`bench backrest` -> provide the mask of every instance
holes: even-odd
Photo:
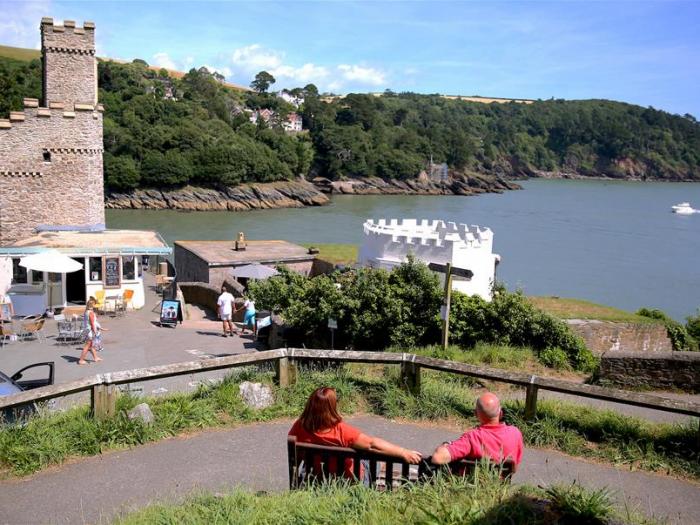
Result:
[[[295,489],[305,484],[314,483],[343,477],[349,461],[353,463],[351,467],[354,480],[367,482],[370,487],[383,490],[391,490],[397,486],[426,480],[434,476],[437,469],[431,465],[429,458],[416,465],[411,465],[395,457],[368,451],[356,450],[351,448],[326,446],[297,442],[295,436],[288,436],[288,464],[290,489]],[[479,462],[470,460],[461,460],[449,464],[448,468],[453,474],[468,475],[474,471]],[[500,466],[501,479],[509,479],[515,470],[513,462],[508,460]],[[331,470],[330,465],[336,467]]]

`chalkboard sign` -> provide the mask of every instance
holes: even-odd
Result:
[[[120,265],[120,257],[104,257],[104,263],[103,280],[105,288],[118,288],[121,286]]]

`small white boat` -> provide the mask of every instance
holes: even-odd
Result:
[[[684,202],[672,206],[671,208],[674,213],[680,214],[684,214],[686,215],[696,213],[696,210],[691,207],[689,202]]]

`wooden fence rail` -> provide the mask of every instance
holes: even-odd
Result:
[[[421,368],[472,377],[478,379],[511,384],[526,388],[525,416],[530,419],[536,412],[538,390],[545,390],[696,417],[700,417],[700,404],[661,396],[590,385],[438,359],[407,353],[320,350],[289,348],[280,349],[145,368],[102,374],[69,383],[48,386],[0,398],[0,409],[8,409],[84,391],[91,391],[92,407],[95,418],[108,417],[114,414],[117,392],[116,385],[133,383],[188,374],[213,371],[269,362],[275,363],[278,385],[288,386],[296,381],[298,363],[303,361],[342,362],[400,365],[403,387],[415,394],[420,393]]]

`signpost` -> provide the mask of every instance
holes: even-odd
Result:
[[[470,270],[452,266],[451,263],[444,264],[434,263],[430,263],[428,266],[430,270],[445,274],[445,282],[443,302],[440,314],[442,321],[442,346],[444,350],[448,347],[449,333],[449,318],[451,297],[452,279],[453,274],[470,280],[474,273]]]
[[[338,326],[337,324],[337,320],[333,318],[328,318],[328,328],[330,329],[331,333],[331,348],[333,351],[334,347],[334,333]]]

